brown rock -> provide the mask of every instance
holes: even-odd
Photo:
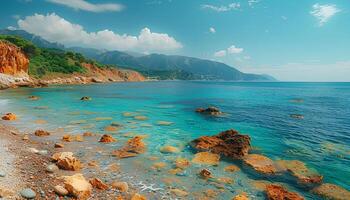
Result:
[[[192,161],[193,163],[198,164],[215,165],[217,165],[219,164],[220,156],[217,154],[212,153],[208,152],[201,152],[194,155],[196,156],[192,159]]]
[[[191,164],[189,163],[191,162],[184,158],[177,158],[175,161],[175,165],[177,168],[184,169],[190,166]]]
[[[13,113],[9,113],[5,114],[2,118],[3,120],[12,121],[17,119],[17,116]]]
[[[64,146],[64,144],[60,143],[55,143],[54,147],[57,148],[63,148]]]
[[[145,152],[146,150],[146,146],[144,142],[142,141],[142,137],[139,136],[135,136],[134,138],[128,140],[126,144],[120,149],[112,152],[112,156],[113,155],[120,158],[124,158],[137,156],[137,155]]]
[[[141,116],[134,116],[134,119],[139,120],[141,121],[148,120],[148,117],[140,115]]]
[[[98,178],[94,178],[89,181],[89,182],[93,187],[101,190],[105,190],[108,189],[108,186],[99,179]]]
[[[225,166],[224,171],[228,172],[232,172],[232,173],[240,170],[241,169],[237,166],[235,165],[230,165],[226,167]]]
[[[213,136],[203,136],[199,138],[194,140],[190,143],[193,148],[199,151],[209,151],[213,153],[220,154],[233,159],[239,159],[248,154],[248,152],[251,148],[250,143],[250,137],[246,135],[240,135],[237,131],[233,130],[229,130],[222,132],[217,135]]]
[[[76,135],[75,138],[76,141],[79,142],[83,142],[84,141],[84,137],[80,135]]]
[[[53,160],[58,162],[56,164],[60,169],[72,171],[76,171],[81,169],[81,164],[79,160],[74,157],[72,152],[63,152],[59,153],[55,153],[52,157]]]
[[[0,53],[1,57],[0,62],[0,73],[11,75],[15,75],[26,74],[28,71],[29,64],[29,60],[26,55],[22,52],[20,48],[7,41],[0,41]]]
[[[232,184],[234,182],[232,178],[226,177],[219,177],[221,178],[217,178],[217,182],[227,184]]]
[[[89,137],[93,136],[93,133],[91,132],[84,132],[83,135],[85,137]]]
[[[169,174],[176,175],[183,173],[183,169],[179,168],[173,168],[175,169],[170,169],[168,172]]]
[[[277,185],[275,185],[271,184],[273,185],[269,185],[266,187],[266,191],[268,199],[269,200],[304,200],[304,198],[297,193],[293,192],[290,192],[286,190],[283,186]]]
[[[170,189],[170,192],[176,196],[183,197],[188,196],[188,192],[187,192],[183,190],[178,189],[174,188],[176,189]]]
[[[51,134],[47,131],[43,130],[39,129],[40,130],[36,130],[34,133],[35,135],[41,137],[45,136],[49,136]]]
[[[74,141],[75,137],[74,139],[74,136],[70,135],[64,135],[62,138],[62,140],[66,142],[70,142]]]
[[[243,158],[244,163],[250,166],[256,170],[258,172],[266,174],[273,174],[277,172],[277,170],[272,160],[262,155],[256,154],[249,154]]]
[[[242,194],[237,195],[231,200],[249,200],[249,198],[248,198],[246,193],[242,193]]]
[[[112,188],[119,190],[121,192],[128,192],[128,188],[129,188],[127,183],[125,182],[114,182],[111,184]]]
[[[179,149],[178,148],[173,146],[167,145],[168,146],[163,146],[160,150],[160,152],[165,153],[178,153],[179,151]]]
[[[92,191],[92,187],[91,184],[87,181],[86,180],[82,174],[76,174],[72,176],[68,176],[64,177],[64,183],[65,187],[69,193],[71,195],[79,199],[84,200],[88,199],[90,196]]]
[[[212,178],[212,173],[207,169],[202,169],[199,174],[201,178],[207,179],[208,178]]]
[[[105,131],[112,132],[118,131],[118,127],[109,125],[110,126],[106,126],[104,129]]]
[[[222,113],[218,108],[214,107],[209,107],[205,109],[203,108],[198,108],[197,107],[196,112],[199,113],[210,115],[217,116],[222,114]]]
[[[39,97],[35,96],[29,96],[28,99],[31,100],[36,101],[34,100],[39,100]]]
[[[132,196],[131,200],[147,200],[147,198],[137,193],[136,193]]]
[[[87,96],[84,96],[83,98],[82,96],[80,100],[84,101],[88,101],[92,100],[92,98]]]
[[[59,195],[60,196],[64,196],[68,195],[69,192],[64,187],[60,185],[56,185],[54,188],[55,193]]]
[[[112,135],[105,134],[100,138],[99,142],[104,143],[110,143],[118,141],[111,136]]]
[[[165,167],[166,167],[166,163],[162,162],[156,162],[158,163],[154,163],[151,168],[155,170],[160,170]]]
[[[324,198],[334,200],[349,200],[350,198],[350,191],[347,190],[339,186],[333,184],[325,183],[313,189],[312,192]]]

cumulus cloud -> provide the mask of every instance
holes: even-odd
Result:
[[[243,48],[239,48],[234,45],[231,45],[231,46],[224,50],[221,50],[214,53],[214,57],[223,57],[230,54],[238,54],[242,53],[244,49]]]
[[[210,33],[216,33],[216,29],[214,27],[210,27],[209,29]]]
[[[81,10],[93,12],[97,12],[116,11],[121,11],[124,7],[124,6],[120,4],[112,3],[96,4],[90,3],[84,0],[46,0],[49,2],[57,4],[66,6],[77,10]]]
[[[207,9],[212,10],[218,12],[225,12],[238,9],[240,8],[240,3],[232,3],[228,5],[214,6],[216,5],[207,4],[201,5],[202,9]]]
[[[336,5],[332,4],[324,4],[322,5],[317,3],[312,6],[312,11],[311,9],[310,14],[314,16],[319,22],[319,26],[322,26],[327,22],[337,13],[341,11],[342,10],[338,9]]]
[[[141,30],[138,36],[134,36],[125,34],[119,34],[107,29],[95,32],[87,32],[81,25],[72,23],[59,16],[54,13],[45,15],[35,14],[32,16],[28,16],[24,19],[18,20],[18,24],[19,28],[36,35],[40,36],[48,41],[61,43],[67,46],[78,46],[95,48],[113,50],[129,50],[143,52],[162,52],[176,50],[182,48],[182,44],[174,39],[174,38],[165,33],[157,33],[153,32],[148,28],[146,27]]]

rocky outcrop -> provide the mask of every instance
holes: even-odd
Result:
[[[313,189],[312,192],[318,195],[327,199],[338,200],[349,200],[350,198],[350,191],[347,190],[339,186],[333,184],[325,183]]]
[[[217,116],[222,114],[222,113],[218,108],[214,107],[209,107],[205,109],[203,108],[197,108],[196,111],[198,113],[210,115]]]
[[[292,192],[287,191],[284,187],[279,185],[275,185],[271,184],[266,187],[266,192],[268,200],[304,200],[304,198],[300,195],[298,193]]]
[[[21,49],[14,45],[8,42],[0,40],[0,73],[11,75],[20,75],[27,74],[29,65],[29,60],[25,54],[21,51]]]
[[[247,155],[251,147],[250,142],[250,137],[247,135],[242,135],[237,131],[231,129],[220,133],[214,136],[203,136],[197,139],[193,140],[190,144],[192,147],[198,151],[209,151],[213,153],[218,154],[234,159],[240,159],[246,155]]]

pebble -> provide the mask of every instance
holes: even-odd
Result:
[[[40,152],[36,149],[34,148],[32,148],[27,149],[31,152],[36,154]]]
[[[0,177],[5,177],[6,175],[6,173],[2,171],[0,171]]]
[[[63,186],[57,185],[54,187],[54,190],[56,193],[57,194],[60,196],[64,196],[68,195],[68,192]]]
[[[48,153],[48,151],[46,150],[39,150],[37,154],[42,155],[47,155]]]
[[[27,188],[23,189],[20,193],[23,198],[28,199],[34,199],[36,197],[36,193],[31,189],[30,188]]]
[[[56,164],[51,164],[46,166],[46,171],[50,173],[54,173],[54,172],[59,170],[59,169]]]

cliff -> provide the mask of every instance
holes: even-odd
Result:
[[[8,42],[4,41],[0,41],[0,73],[17,76],[18,75],[23,75],[27,74],[29,66],[29,60],[25,54],[21,51],[21,49],[14,45]]]

